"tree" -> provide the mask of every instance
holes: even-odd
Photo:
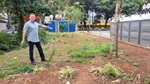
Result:
[[[111,56],[115,45],[116,51],[116,57],[118,57],[118,30],[120,21],[120,17],[122,9],[122,5],[124,0],[118,0],[116,4],[115,15],[115,22],[114,20],[115,25],[113,33],[113,34],[112,38],[113,36],[112,40],[110,52],[110,54]]]
[[[85,13],[83,12],[82,11],[82,10],[73,6],[69,6],[68,8],[67,6],[66,13],[66,18],[70,20],[70,22],[75,24],[79,24],[82,19],[83,21]]]
[[[109,19],[113,17],[115,13],[115,8],[116,0],[95,0],[95,5],[94,9],[95,7],[95,12],[100,16],[106,20],[105,25],[106,28],[106,25]],[[141,10],[142,5],[145,3],[143,0],[135,0],[137,1],[133,0],[125,0],[123,5],[123,9],[122,13],[126,15],[129,15],[134,14]]]
[[[91,10],[91,12],[94,6],[94,0],[70,0],[70,6],[74,5],[75,2],[79,2],[80,7],[83,7],[87,14],[88,14],[88,11]]]
[[[86,28],[86,21],[89,15],[88,14],[89,11],[94,11],[93,6],[94,8],[94,0],[70,0],[70,6],[74,5],[75,7],[79,8],[84,12],[85,12],[84,18],[81,20],[81,24],[83,21],[84,25],[84,28]],[[89,27],[90,29],[90,24]]]
[[[58,14],[63,14],[63,12],[65,8],[68,4],[68,0],[48,0],[48,3],[49,9],[51,12],[53,16],[53,20],[55,20],[55,15]]]
[[[107,24],[107,23],[109,19],[110,18],[114,16],[115,12],[115,10],[114,12],[115,8],[116,0],[96,0],[95,3],[95,11],[97,14],[98,15],[105,19],[106,20],[105,25],[105,29]]]
[[[29,13],[33,12],[37,15],[42,16],[42,12],[43,14],[45,10],[44,9],[45,0],[3,0],[3,3],[1,4],[5,9],[8,13],[12,13],[16,15],[19,19],[20,25],[18,31],[19,34],[22,34],[23,27],[24,23],[24,19],[23,16],[28,16],[29,14]]]
[[[142,9],[143,4],[147,2],[146,1],[140,0],[135,0],[137,1],[133,0],[125,0],[123,6],[122,13],[126,15],[127,16],[137,13],[139,13]]]

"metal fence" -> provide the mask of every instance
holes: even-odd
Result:
[[[141,45],[148,47],[150,47],[150,17],[149,19],[139,20],[123,21],[120,23],[120,26],[118,31],[119,33],[119,37],[118,35],[119,40],[121,40],[125,42],[128,42]],[[113,34],[114,22],[111,23],[111,28],[110,30],[111,38]]]

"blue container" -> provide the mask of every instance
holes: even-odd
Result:
[[[70,28],[69,30],[71,31],[69,32],[75,32],[75,24],[69,24]]]
[[[52,28],[52,30],[48,29],[49,32],[55,32],[55,27],[54,22],[52,22],[47,25]]]

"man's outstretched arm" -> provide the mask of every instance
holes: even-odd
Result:
[[[25,41],[26,33],[23,33],[22,38],[21,45],[23,45]]]

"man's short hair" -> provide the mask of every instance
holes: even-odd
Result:
[[[34,13],[30,13],[29,17],[31,15],[36,15]]]

